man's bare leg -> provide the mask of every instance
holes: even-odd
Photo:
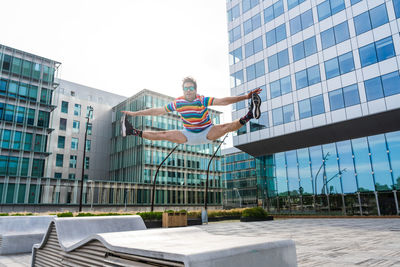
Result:
[[[208,133],[207,135],[207,139],[212,140],[216,140],[221,137],[230,132],[236,131],[242,127],[243,126],[245,125],[241,124],[239,120],[237,120],[230,123],[228,123],[217,125],[212,126],[212,127]]]
[[[142,137],[146,139],[153,140],[163,140],[172,142],[180,144],[185,143],[187,140],[186,136],[180,131],[174,130],[170,130],[172,131],[143,131],[142,133]]]

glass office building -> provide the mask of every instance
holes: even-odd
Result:
[[[162,107],[171,102],[174,98],[145,89],[118,105],[114,109],[112,129],[110,175],[112,181],[131,183],[134,189],[129,192],[129,196],[133,204],[148,205],[151,201],[151,194],[152,182],[158,166],[175,146],[173,143],[165,141],[152,141],[132,136],[122,138],[120,134],[120,126],[119,122],[122,114],[120,111],[125,110],[135,111],[155,107]],[[190,145],[179,145],[177,149],[165,162],[160,169],[157,178],[157,187],[155,199],[155,205],[172,205],[199,206],[204,205],[204,196],[206,181],[206,173],[209,161],[219,143],[215,142],[211,144],[194,146]],[[178,113],[174,112],[161,116],[150,116],[128,117],[135,127],[142,130],[154,130],[154,131],[183,129],[182,123]],[[219,150],[210,167],[208,204],[216,206],[220,206],[222,202],[222,179],[221,154]],[[220,112],[209,109],[212,122],[219,125]]]
[[[399,214],[399,170],[400,90],[399,64],[400,60],[400,0],[367,0],[228,0],[227,5],[231,83],[231,95],[241,95],[259,87],[263,89],[260,119],[252,121],[234,136],[233,145],[255,157],[273,157],[274,188],[262,195],[271,210],[307,210],[353,214]],[[247,111],[246,103],[236,103],[232,113],[233,120],[242,117]]]
[[[52,94],[58,84],[53,81],[60,63],[55,61],[5,46],[0,45],[0,162],[0,203],[33,203],[38,200],[40,189],[40,181],[44,174],[45,168],[45,162],[49,154],[47,143],[48,137],[52,130],[50,126],[50,115],[55,107],[52,102]]]

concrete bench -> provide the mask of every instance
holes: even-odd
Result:
[[[203,230],[201,226],[197,226],[182,228],[152,229],[146,230],[126,231],[124,226],[120,232],[107,227],[108,233],[98,233],[87,236],[80,240],[84,235],[80,234],[78,238],[72,238],[67,234],[74,232],[78,225],[77,221],[71,221],[68,227],[59,227],[64,223],[58,219],[54,219],[41,244],[34,245],[31,262],[33,266],[42,266],[48,264],[52,266],[153,266],[157,264],[164,266],[216,267],[235,266],[244,266],[248,267],[257,266],[297,266],[296,250],[294,241],[260,237],[250,237],[228,236],[211,234]],[[120,225],[118,221],[124,218],[120,217],[111,219],[113,224]],[[94,220],[92,226],[96,227]],[[105,229],[97,229],[101,231]]]
[[[24,253],[31,252],[33,244],[41,242],[44,235],[48,228],[51,221],[55,216],[2,216],[0,219],[0,255],[11,254]]]

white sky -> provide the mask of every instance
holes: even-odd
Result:
[[[229,86],[228,41],[226,7],[226,0],[71,0],[3,0],[1,2],[2,16],[1,43],[8,46],[61,62],[58,77],[66,80],[129,97],[145,88],[176,97],[181,94],[181,79],[189,74],[198,80],[198,93],[209,96],[222,97],[230,95]],[[223,122],[231,121],[230,107],[215,108],[224,112]]]

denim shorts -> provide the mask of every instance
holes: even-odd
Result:
[[[213,126],[214,125],[210,125],[210,126],[200,132],[196,133],[189,131],[188,130],[184,128],[184,129],[180,131],[186,136],[187,140],[187,142],[183,144],[191,145],[195,145],[206,144],[213,142],[212,140],[207,139],[207,135]]]

